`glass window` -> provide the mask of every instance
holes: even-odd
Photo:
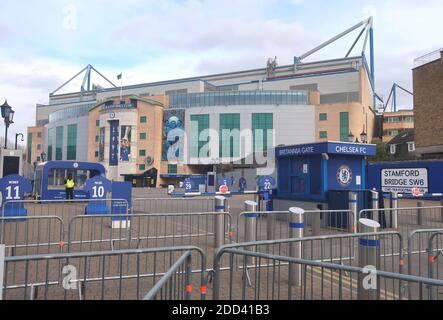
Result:
[[[139,156],[145,156],[146,154],[146,150],[142,149],[140,150],[139,151]]]
[[[319,116],[319,120],[322,121],[326,121],[327,119],[327,113],[320,113]]]
[[[37,156],[37,162],[40,162],[41,160],[40,156]]]
[[[99,154],[99,152],[97,151],[95,151],[95,158],[98,158]]]
[[[396,152],[396,145],[390,145],[390,152],[391,154],[395,154]]]
[[[340,141],[344,142],[348,142],[349,128],[349,113],[347,112],[340,112]]]
[[[67,160],[75,160],[76,158],[76,153],[77,133],[77,124],[70,124],[72,125],[68,125],[67,142]]]
[[[177,165],[175,164],[168,164],[168,174],[177,174]]]
[[[408,151],[410,152],[414,152],[415,150],[415,143],[413,142],[409,142],[408,145]]]
[[[38,132],[37,135],[38,138],[41,138],[42,137],[42,133],[40,132]]]
[[[37,144],[37,150],[41,150],[41,144]]]
[[[145,170],[145,164],[140,164],[139,166],[139,170]]]
[[[324,139],[327,138],[327,131],[320,131],[319,136],[320,139]]]
[[[95,141],[98,142],[99,142],[100,138],[99,135],[96,135],[95,137]]]
[[[49,128],[51,129],[48,129],[48,136],[47,153],[47,161],[52,161],[52,157],[53,143],[53,138],[52,140],[53,133],[53,128]]]
[[[63,126],[60,126],[56,128],[56,149],[55,160],[62,160],[63,156],[62,157],[63,139]]]
[[[27,138],[27,162],[30,163],[31,163],[32,149],[32,133],[28,133]]]
[[[252,124],[253,144],[253,148],[254,152],[260,152],[267,151],[273,142],[273,113],[252,113]]]
[[[143,132],[139,134],[139,139],[142,140],[146,140],[146,135],[148,135],[144,132]]]
[[[239,156],[239,149],[240,127],[240,114],[236,113],[230,114],[220,114],[219,139],[219,157],[228,157],[230,158]]]
[[[141,116],[140,119],[140,123],[147,123],[147,117],[145,116]]]
[[[100,120],[96,120],[96,126],[99,127],[100,125]]]
[[[191,121],[190,126],[191,130],[190,134],[191,138],[190,143],[190,153],[191,157],[209,157],[209,149],[208,145],[209,141],[209,114],[201,114],[199,115],[191,115]],[[201,154],[201,151],[204,146],[206,146],[207,151],[203,154]],[[204,132],[202,131],[207,130]]]

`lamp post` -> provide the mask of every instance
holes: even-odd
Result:
[[[46,154],[47,153],[43,152],[40,154],[41,158],[41,162],[45,162],[46,160]]]
[[[25,141],[24,140],[24,135],[21,133],[16,133],[15,138],[15,149],[16,151],[18,149],[18,145],[17,140],[18,142],[18,137],[21,136],[21,142]]]
[[[353,143],[354,142],[354,138],[355,136],[351,133],[353,132],[349,132],[348,138],[348,142]]]
[[[367,143],[367,135],[365,131],[363,130],[361,134],[360,135],[360,140],[361,140],[363,144]]]
[[[13,123],[14,113],[15,113],[12,109],[12,107],[8,105],[7,100],[5,100],[5,103],[1,106],[0,107],[1,111],[1,115],[4,120],[5,124],[5,141],[4,148],[7,149],[7,136],[9,125]]]

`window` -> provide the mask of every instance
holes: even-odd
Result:
[[[219,139],[219,157],[228,157],[230,158],[239,156],[239,149],[240,127],[240,114],[236,113],[237,114],[220,114]]]
[[[144,171],[145,169],[145,164],[140,164],[139,166],[139,170],[140,170]]]
[[[348,142],[349,128],[349,113],[347,112],[340,112],[340,141],[344,142]]]
[[[51,129],[48,129],[48,136],[47,153],[47,161],[52,161],[52,157],[53,143],[52,139],[53,133],[53,128],[49,128]]]
[[[327,113],[320,113],[319,116],[319,120],[322,121],[326,121],[327,119]]]
[[[63,126],[58,126],[60,127],[56,127],[56,145],[55,156],[55,160],[62,160],[63,156],[62,157],[63,139]]]
[[[146,140],[146,136],[147,136],[145,132],[143,132],[139,134],[139,139],[142,140]]]
[[[41,144],[37,144],[37,150],[41,150]]]
[[[177,165],[175,164],[168,164],[168,174],[177,174]]]
[[[100,125],[100,120],[96,120],[96,127],[99,127]]]
[[[42,133],[40,132],[37,133],[37,138],[41,138],[42,137]]]
[[[100,138],[99,135],[96,135],[95,137],[95,141],[98,142],[99,142]]]
[[[396,152],[396,145],[390,145],[390,152],[391,154],[395,154]]]
[[[30,163],[31,163],[32,149],[32,133],[28,133],[27,138],[27,162]]]
[[[139,151],[139,156],[145,156],[146,154],[146,150],[142,149],[140,150]]]
[[[40,162],[41,160],[40,156],[37,156],[37,162]]]
[[[191,130],[190,135],[190,153],[191,157],[209,157],[209,114],[201,114],[199,115],[191,115],[191,121],[190,126]],[[204,154],[200,151],[206,146],[207,150]],[[207,130],[204,132],[202,131]]]
[[[99,152],[97,151],[95,151],[95,158],[98,158],[99,154]]]
[[[141,116],[140,119],[140,123],[147,123],[147,117],[145,116]]]
[[[414,152],[415,150],[415,143],[413,142],[409,142],[407,143],[408,145],[408,151],[410,152]]]
[[[271,147],[268,143],[273,144],[273,113],[252,113],[252,124],[253,144],[253,148],[254,152],[260,152],[267,151],[269,147]]]
[[[75,160],[76,158],[76,153],[77,133],[77,124],[70,124],[72,125],[68,125],[67,142],[67,160]]]
[[[319,134],[319,138],[322,139],[326,139],[327,137],[327,131],[320,131]]]

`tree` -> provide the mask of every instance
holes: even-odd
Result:
[[[392,155],[389,153],[388,148],[384,143],[380,141],[381,142],[377,142],[376,147],[376,156],[372,157],[369,157],[368,160],[372,162],[377,162],[381,161],[392,160]]]

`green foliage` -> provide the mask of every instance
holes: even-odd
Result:
[[[382,142],[377,142],[376,147],[376,156],[372,157],[370,157],[367,159],[371,162],[377,162],[381,161],[392,160],[393,158],[389,151],[388,147]]]

